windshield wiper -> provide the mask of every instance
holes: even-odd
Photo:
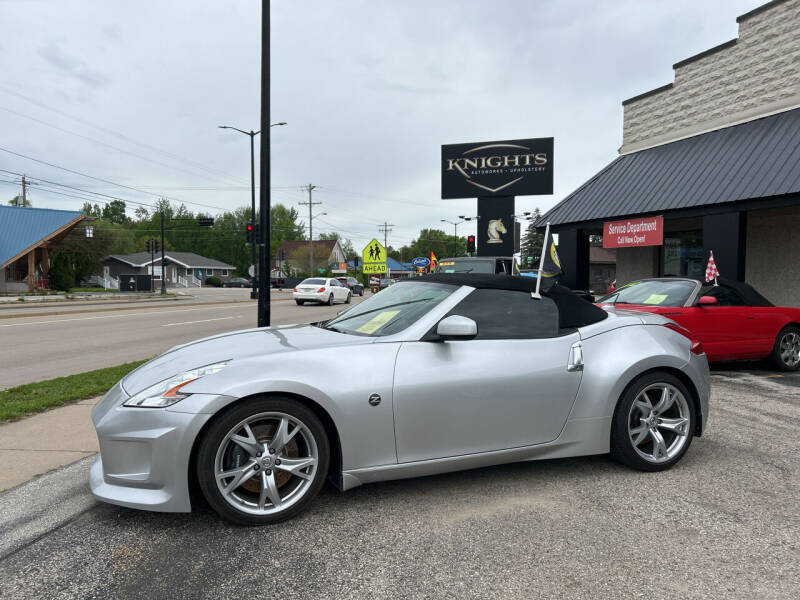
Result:
[[[337,323],[361,316],[399,306],[402,306],[420,302],[432,300],[434,298],[425,298],[417,300],[392,304],[381,307],[342,318],[337,320],[335,319],[331,320]],[[329,328],[326,324],[325,328]]]

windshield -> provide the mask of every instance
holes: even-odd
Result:
[[[438,263],[436,273],[465,273],[488,274],[494,274],[495,270],[495,260],[478,260],[461,259],[457,260],[444,260]]]
[[[630,283],[596,301],[598,303],[652,305],[675,307],[684,306],[696,286],[693,282],[681,280],[644,280]]]
[[[317,278],[311,278],[303,280],[300,284],[301,285],[323,285],[327,284],[325,279]]]
[[[393,285],[326,322],[319,324],[324,328],[357,335],[382,336],[393,334],[406,329],[453,292],[459,286],[425,282],[405,282],[399,285]]]

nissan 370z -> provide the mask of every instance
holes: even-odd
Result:
[[[475,275],[434,275],[401,282],[324,322],[237,331],[178,346],[135,370],[118,383],[94,409],[93,418],[101,449],[89,475],[92,492],[99,500],[143,510],[190,512],[190,484],[196,482],[210,505],[224,518],[241,524],[263,524],[290,518],[308,507],[327,478],[342,491],[375,481],[422,476],[512,462],[607,453],[626,466],[645,471],[659,471],[674,466],[703,431],[708,416],[709,370],[702,346],[682,327],[659,315],[594,306],[556,285],[538,299],[532,297],[534,279]]]

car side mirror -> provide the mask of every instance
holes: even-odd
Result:
[[[476,322],[470,318],[458,315],[451,315],[441,320],[437,326],[436,332],[440,339],[444,341],[451,340],[466,340],[474,338],[477,334],[478,330]]]
[[[701,296],[698,301],[698,305],[703,306],[717,305],[718,301],[716,297],[710,296]]]

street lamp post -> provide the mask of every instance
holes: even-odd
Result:
[[[456,257],[457,255],[457,245],[458,241],[457,236],[457,228],[459,224],[465,222],[463,215],[458,217],[463,220],[455,222],[444,219],[439,220],[441,221],[450,224],[454,226],[454,251],[453,256]]]
[[[255,178],[254,155],[254,137],[260,133],[260,131],[245,131],[232,126],[221,125],[217,126],[222,129],[229,129],[237,131],[250,137],[251,161],[251,226],[255,232]],[[253,278],[252,290],[250,295],[251,299],[258,299],[258,294],[257,288],[258,284],[257,273]],[[254,239],[251,248],[252,252],[251,259],[251,263],[255,270],[256,260],[256,242]],[[271,124],[270,127],[287,125],[287,122],[278,122],[280,123]]]

